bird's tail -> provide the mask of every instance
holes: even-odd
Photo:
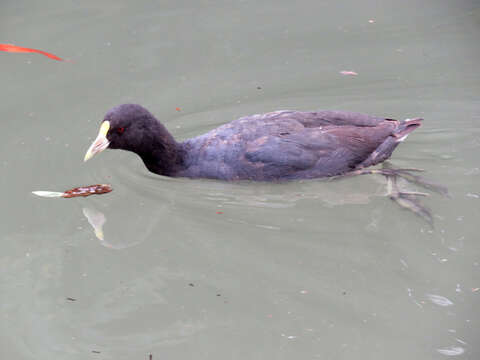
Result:
[[[367,158],[356,168],[361,168],[370,166],[375,165],[389,158],[397,146],[414,130],[421,125],[421,121],[424,119],[418,118],[412,119],[407,119],[399,123],[390,136],[388,136]]]

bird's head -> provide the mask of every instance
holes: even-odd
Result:
[[[155,140],[155,135],[162,131],[163,127],[153,116],[148,110],[139,105],[133,104],[122,104],[109,110],[102,121],[98,135],[89,148],[84,158],[84,162],[88,160],[96,154],[101,152],[107,148],[128,150],[141,154],[151,148],[152,144]]]

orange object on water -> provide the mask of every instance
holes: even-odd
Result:
[[[64,61],[63,59],[53,54],[40,50],[22,47],[17,46],[12,44],[0,44],[0,51],[12,52],[23,53],[36,53],[41,54],[55,60],[60,61]]]

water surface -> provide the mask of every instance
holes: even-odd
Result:
[[[479,48],[480,7],[476,1],[260,1],[81,2],[6,0],[0,6],[0,42],[46,50],[71,61],[62,63],[34,54],[0,53],[2,76],[1,207],[1,289],[0,354],[2,359],[146,359],[151,352],[154,359],[404,359],[479,358],[480,250],[478,236],[480,209],[480,101]],[[85,164],[81,161],[107,109],[122,102],[141,103],[153,112],[179,140],[188,138],[244,115],[283,109],[340,109],[398,118],[425,117],[424,125],[399,146],[391,160],[394,166],[424,168],[428,177],[449,187],[451,200],[434,194],[423,201],[434,213],[435,228],[386,198],[384,178],[368,176],[333,181],[306,181],[281,184],[174,179],[149,174],[135,154],[108,150]],[[94,183],[112,183],[114,192],[84,199],[40,199],[30,194],[32,190],[61,190]],[[103,240],[97,238],[91,225],[103,224]],[[340,75],[344,70],[357,72],[357,76]]]

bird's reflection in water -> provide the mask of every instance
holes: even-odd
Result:
[[[113,249],[119,250],[128,248],[137,245],[143,241],[133,237],[117,238],[119,237],[110,238],[106,238],[104,232],[103,227],[107,219],[104,213],[92,207],[83,207],[82,210],[83,214],[92,228],[96,237],[99,241],[101,245],[108,248]]]
[[[164,187],[158,187],[158,178],[152,179],[152,187],[141,187],[144,191],[134,195],[138,200],[138,213],[144,213],[149,215],[139,217],[128,227],[122,228],[127,223],[120,218],[129,216],[126,212],[114,213],[113,223],[119,223],[120,233],[115,231],[109,238],[104,234],[105,214],[91,206],[83,208],[83,212],[101,245],[113,249],[125,249],[139,244],[152,234],[156,234],[160,224],[168,218],[169,235],[182,233],[178,224],[184,224],[186,217],[190,223],[198,223],[206,226],[211,219],[206,219],[215,209],[222,208],[215,214],[224,214],[224,209],[229,209],[231,215],[223,217],[226,222],[248,224],[253,226],[279,230],[283,224],[275,217],[260,217],[242,210],[256,208],[280,210],[295,207],[303,201],[315,200],[322,207],[327,208],[347,205],[365,205],[371,203],[375,198],[384,197],[385,201],[380,203],[381,207],[388,202],[388,198],[394,200],[399,206],[408,210],[420,217],[426,222],[433,226],[433,218],[430,210],[423,205],[420,198],[427,194],[407,190],[412,184],[423,185],[392,172],[374,176],[349,178],[318,181],[301,181],[294,184],[288,183],[271,184],[246,182],[228,183],[206,180],[193,182],[185,180],[179,180]],[[376,229],[383,216],[383,211],[376,207],[371,211],[372,221],[367,225],[367,229],[372,230]],[[124,206],[115,206],[114,209],[120,209]],[[136,206],[131,201],[129,206]],[[300,212],[304,209],[299,207]],[[289,214],[294,217],[294,213]]]
[[[99,240],[103,242],[104,240],[103,226],[106,221],[106,219],[105,215],[101,212],[95,209],[89,208],[83,208],[82,210],[84,215],[87,219],[89,223],[92,227],[94,231],[95,235]]]

